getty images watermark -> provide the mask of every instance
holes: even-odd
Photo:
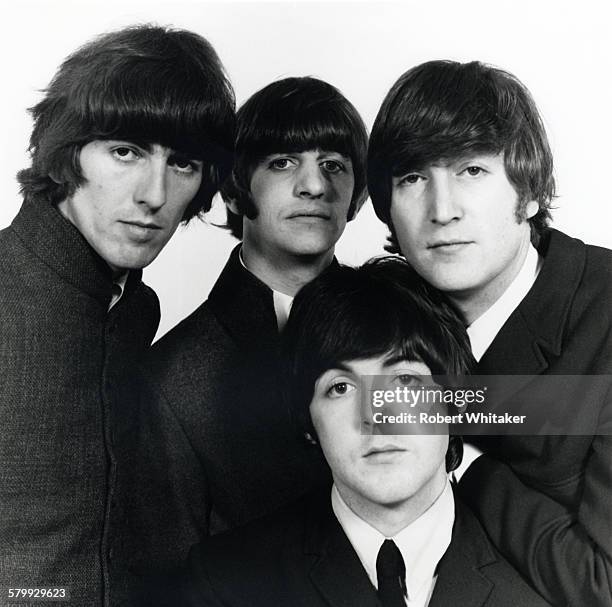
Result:
[[[540,376],[526,375],[500,376],[414,376],[403,374],[386,376],[365,376],[361,378],[362,434],[442,434],[451,433],[469,435],[612,435],[612,375],[587,376],[571,375]],[[602,415],[600,402],[608,403]]]

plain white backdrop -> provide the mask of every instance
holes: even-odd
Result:
[[[513,72],[529,87],[543,115],[555,154],[558,195],[553,225],[590,243],[612,248],[612,207],[609,199],[612,92],[612,59],[607,2],[592,0],[577,2],[539,2],[535,0],[485,1],[309,2],[235,2],[115,0],[80,2],[65,1],[21,1],[4,7],[0,59],[3,88],[0,117],[2,172],[0,182],[0,229],[10,223],[21,203],[14,174],[29,163],[26,149],[32,124],[25,108],[33,105],[65,56],[94,35],[130,24],[148,22],[191,29],[207,37],[219,54],[233,82],[239,103],[272,80],[293,75],[312,75],[333,83],[356,105],[369,129],[386,92],[401,73],[415,64],[431,59],[482,60]],[[212,224],[224,221],[223,209],[217,204],[206,223],[195,220],[186,228],[181,228],[155,262],[145,272],[145,280],[158,292],[162,306],[160,334],[164,333],[205,299],[235,242],[228,233]],[[386,231],[373,214],[369,201],[357,219],[349,225],[337,249],[339,260],[355,264],[382,252]]]

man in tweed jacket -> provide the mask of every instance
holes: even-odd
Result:
[[[9,603],[17,588],[51,588],[53,598],[66,598],[80,607],[109,604],[108,561],[112,551],[110,525],[114,517],[116,480],[123,462],[117,459],[116,429],[124,426],[115,402],[124,374],[140,359],[153,338],[159,321],[159,306],[155,293],[141,282],[141,269],[153,260],[181,222],[207,208],[229,162],[233,142],[234,96],[215,52],[203,38],[189,32],[142,26],[109,33],[80,48],[63,63],[40,102],[32,109],[35,124],[30,143],[32,166],[18,174],[25,202],[11,226],[0,232],[0,428],[0,570],[1,604]]]

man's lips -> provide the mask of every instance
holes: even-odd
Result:
[[[463,246],[468,245],[473,243],[473,241],[460,239],[448,239],[444,240],[438,240],[428,243],[427,246],[428,249],[445,249],[449,250],[455,248],[459,248]]]
[[[287,217],[290,219],[311,218],[316,219],[330,220],[331,216],[328,212],[323,211],[311,210],[307,210],[303,211],[297,211],[292,213]]]
[[[363,457],[367,458],[375,456],[383,455],[389,455],[397,453],[405,452],[406,450],[395,445],[390,444],[377,447],[372,447],[365,453]]]
[[[118,222],[124,226],[124,232],[132,242],[143,244],[151,242],[157,237],[157,232],[163,230],[163,226],[151,221],[133,220],[123,220]]]
[[[138,228],[148,229],[153,230],[157,230],[162,229],[162,226],[153,222],[142,221],[138,220],[122,220],[119,222],[129,226],[134,226]]]

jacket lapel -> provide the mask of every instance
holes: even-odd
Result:
[[[479,371],[490,373],[523,374],[534,374],[536,368],[540,372],[547,368],[549,356],[559,356],[562,346],[563,334],[576,291],[582,277],[586,261],[586,248],[583,242],[569,237],[550,228],[542,238],[538,252],[544,259],[541,270],[531,290],[502,328],[480,362]],[[520,357],[515,356],[520,351]]]
[[[310,513],[306,528],[305,550],[306,554],[314,554],[318,556],[310,572],[311,581],[331,607],[380,607],[380,602],[364,568],[332,511],[328,490]]]
[[[513,378],[511,389],[503,387],[505,397],[516,393],[530,381],[532,376],[545,373],[551,359],[560,355],[564,331],[575,293],[582,276],[586,259],[586,249],[583,242],[568,237],[560,232],[550,229],[542,238],[538,251],[545,260],[536,281],[529,293],[503,326],[477,366],[476,375],[520,376]]]
[[[430,602],[428,607],[445,607],[450,604],[466,607],[480,607],[487,604],[488,599],[495,585],[481,569],[487,565],[496,562],[496,557],[485,538],[484,533],[477,523],[474,517],[460,501],[455,496],[456,515],[451,544],[438,565],[438,576]]]

